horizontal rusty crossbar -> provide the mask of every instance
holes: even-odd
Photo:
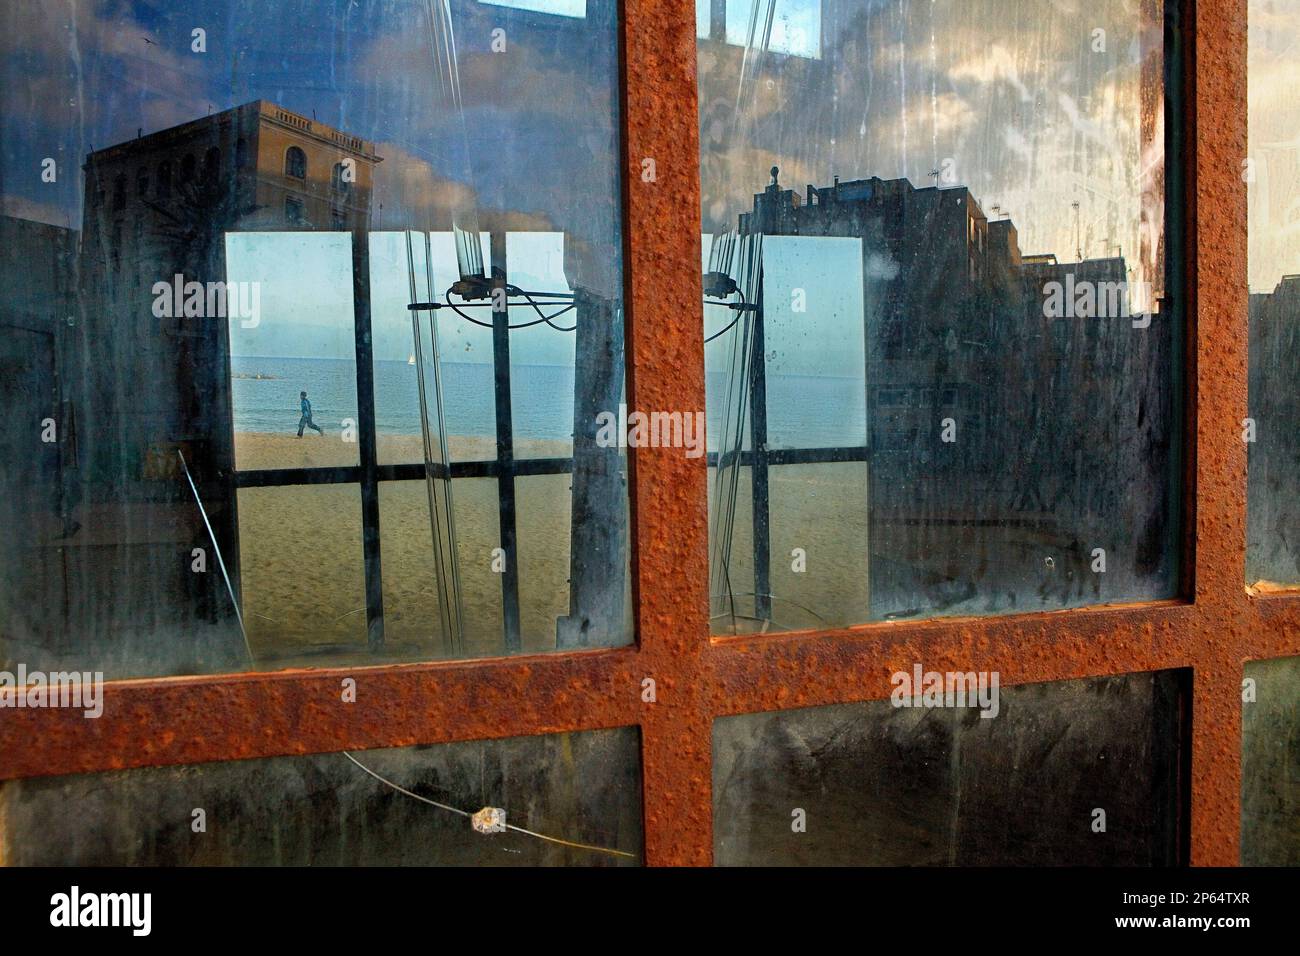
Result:
[[[1244,588],[1246,455],[1239,428],[1246,413],[1247,351],[1246,194],[1239,172],[1246,150],[1246,0],[1188,0],[1184,156],[1168,157],[1185,175],[1187,363],[1185,599],[997,617],[878,623],[833,630],[722,638],[709,636],[706,463],[670,449],[636,448],[631,457],[637,645],[627,648],[481,660],[126,681],[107,684],[103,717],[91,721],[70,710],[7,710],[0,717],[0,779],[631,726],[642,728],[646,861],[653,864],[708,864],[712,857],[711,728],[716,716],[886,698],[890,674],[920,660],[940,669],[997,670],[1006,685],[1176,668],[1192,670],[1191,813],[1192,862],[1203,865],[1237,865],[1239,840],[1241,749],[1240,681],[1246,660],[1300,655],[1300,591],[1256,596]],[[623,0],[625,197],[629,404],[639,408],[704,408],[702,314],[662,303],[701,302],[694,12],[691,0]],[[339,707],[342,678],[357,679],[357,703]],[[644,158],[656,159],[656,179],[645,183],[640,174]],[[642,702],[642,679],[656,680],[656,702]]]

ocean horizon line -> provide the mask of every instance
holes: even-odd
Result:
[[[355,358],[268,355],[232,355],[230,359],[242,361],[260,361],[333,362],[355,364]],[[572,369],[574,365],[566,363],[519,362],[512,361],[512,367],[526,366],[531,367],[558,368]],[[492,361],[465,361],[444,359],[442,365],[481,366],[492,366]],[[378,363],[408,365],[410,356],[406,358],[374,358],[374,362]]]
[[[231,360],[250,361],[263,360],[280,361],[323,362],[355,363],[355,358],[287,356],[277,355],[231,355]],[[767,374],[773,378],[830,380],[843,381],[858,381],[858,376],[837,375],[818,372],[788,372],[772,371]],[[511,367],[556,368],[573,370],[574,366],[568,363],[520,362],[512,360]],[[464,361],[444,359],[442,365],[471,366],[492,366],[492,361]],[[401,359],[373,359],[377,363],[404,365],[409,364],[409,357]],[[711,376],[724,376],[725,372],[716,369],[707,373]]]

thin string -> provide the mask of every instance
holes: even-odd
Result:
[[[441,809],[466,817],[472,817],[470,813],[448,805],[440,803],[405,789],[393,782],[381,776],[361,763],[347,751],[343,751],[343,755],[363,771],[385,785],[409,797]]]
[[[402,794],[440,809],[465,817],[473,817],[471,813],[449,805],[443,804],[410,791],[383,777],[360,762],[349,752],[343,750],[343,755],[363,771],[383,784]],[[570,841],[560,838],[546,835],[507,823],[506,829],[547,842],[572,848],[628,858],[635,858],[635,854],[624,851]]]
[[[255,659],[251,649],[239,605],[234,592],[221,552],[218,542],[202,503],[199,492],[189,470],[182,451],[177,448],[177,453],[210,537],[228,592],[230,596],[250,663]]]

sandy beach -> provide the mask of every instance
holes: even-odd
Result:
[[[346,660],[374,661],[367,651],[359,489],[351,484],[242,489],[239,495],[240,562],[246,625],[258,661],[329,663]],[[781,467],[772,473],[772,580],[776,617],[786,628],[865,619],[867,601],[865,467],[851,464]],[[423,481],[381,482],[380,515],[386,656],[411,661],[446,656],[440,628],[426,491]],[[522,646],[527,653],[555,649],[556,618],[567,614],[571,493],[568,474],[522,477],[516,483]],[[457,479],[453,495],[468,653],[477,657],[503,654],[501,576],[492,571],[492,550],[499,546],[496,479]],[[357,447],[328,432],[324,435],[236,433],[236,460],[240,470],[356,465]],[[733,570],[739,592],[752,591],[751,529],[748,481],[742,480],[737,506]],[[419,436],[380,435],[380,463],[420,462],[422,454]],[[494,454],[491,438],[461,438],[449,440],[453,461],[485,460]],[[516,457],[568,456],[569,442],[518,442]],[[807,553],[806,570],[796,573],[788,556],[796,546]],[[741,596],[737,609],[752,612],[752,596]]]
[[[328,663],[353,658],[373,662],[367,651],[359,487],[351,484],[242,489],[239,494],[240,565],[246,625],[254,654],[259,661],[304,659],[303,663]],[[380,518],[386,657],[411,660],[446,656],[440,628],[426,486],[419,480],[383,482],[380,487]],[[516,483],[522,650],[536,652],[555,649],[555,618],[568,613],[570,478],[565,474],[519,478]],[[453,494],[468,655],[502,655],[502,577],[492,570],[492,551],[499,546],[496,479],[457,479]],[[328,432],[324,435],[236,433],[236,461],[240,470],[356,465],[357,447]],[[382,464],[421,462],[420,436],[380,435],[379,459]],[[491,439],[457,437],[449,442],[453,461],[484,460],[495,455]],[[516,457],[568,456],[569,442],[518,442]]]
[[[897,603],[902,617],[1042,610],[1143,595],[1142,584],[1118,564],[1106,577],[1111,593],[1100,591],[1100,575],[1084,574],[1061,532],[1017,527],[879,525],[875,567],[869,558],[867,467],[860,462],[783,465],[769,470],[771,622],[758,621],[753,599],[752,510],[748,469],[739,475],[730,569],[736,619],[715,617],[714,632],[832,627],[869,621],[887,599]],[[377,662],[366,646],[360,493],[355,484],[242,489],[239,495],[240,564],[246,624],[255,658],[262,664]],[[387,660],[426,660],[450,655],[441,635],[426,487],[421,479],[380,483],[381,552]],[[521,642],[525,653],[554,650],[557,619],[569,613],[571,480],[569,474],[520,477],[516,482]],[[502,576],[492,571],[492,551],[499,546],[496,478],[457,479],[452,489],[468,656],[506,654],[502,636]],[[298,439],[290,434],[237,433],[236,456],[240,470],[356,464],[356,447],[329,433]],[[381,464],[422,461],[419,436],[380,436]],[[452,461],[487,460],[493,453],[490,438],[450,439]],[[568,457],[569,442],[519,442],[515,457]],[[710,514],[716,492],[712,469],[709,478]],[[715,601],[715,616],[727,609]]]

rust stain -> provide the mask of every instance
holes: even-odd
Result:
[[[104,685],[104,715],[89,721],[76,709],[13,710],[0,723],[0,779],[158,765],[370,748],[636,725],[639,716],[637,695],[623,689],[635,648],[524,658],[114,682]],[[356,680],[356,703],[343,702],[343,679]]]
[[[625,60],[626,234],[628,238],[628,340],[632,359],[628,369],[630,405],[636,409],[701,411],[705,408],[695,27],[693,4],[682,0],[625,0],[622,19]],[[641,704],[646,860],[651,865],[707,865],[712,858],[711,715],[703,709],[703,665],[708,646],[707,460],[686,458],[681,449],[639,448],[633,453],[632,484],[635,524],[634,578],[637,601],[640,674],[656,680],[656,702]],[[648,183],[642,176],[644,159],[654,159],[656,179]]]

